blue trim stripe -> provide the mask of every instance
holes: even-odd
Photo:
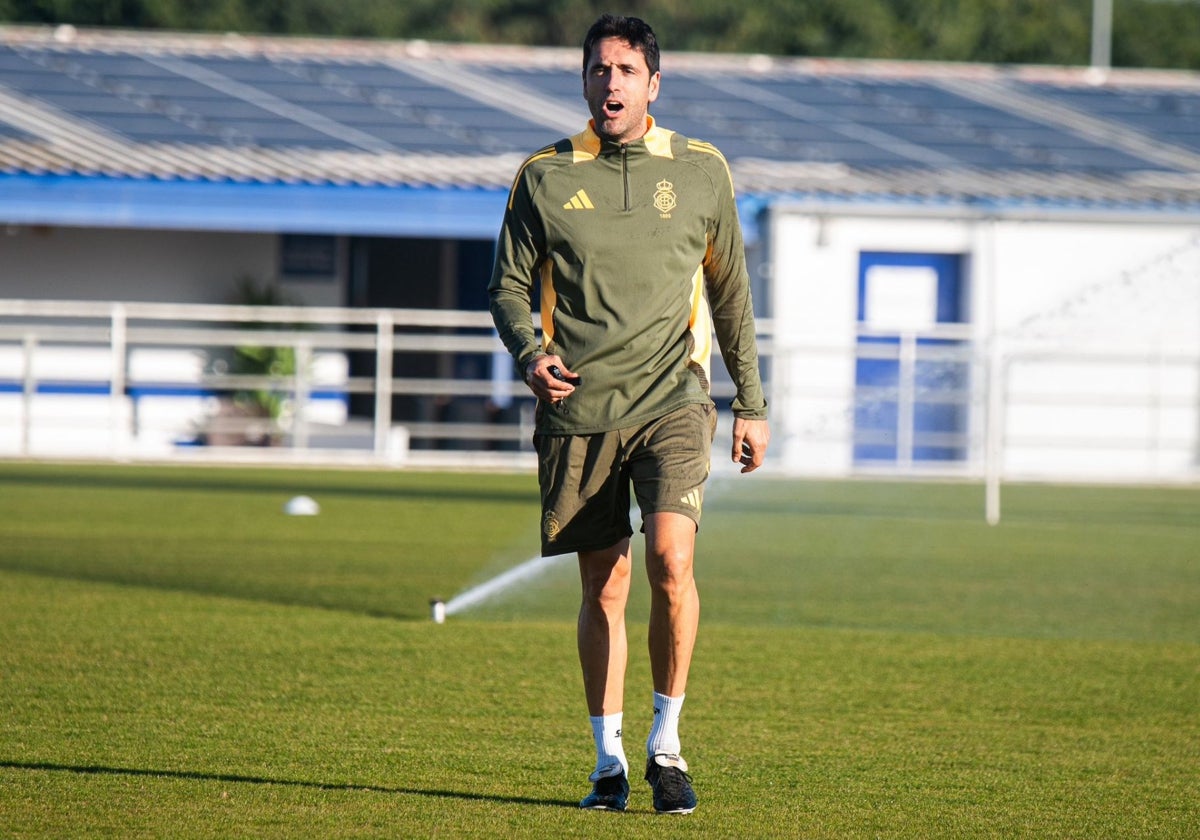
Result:
[[[436,238],[493,239],[499,230],[507,197],[507,190],[476,188],[450,188],[315,184],[249,183],[13,174],[0,176],[0,217],[10,224],[37,224],[103,228],[125,228],[347,235],[412,236]]]
[[[495,241],[506,206],[507,191],[497,189],[181,181],[50,175],[0,174],[0,216],[7,224],[56,225],[75,227],[376,236],[419,237]],[[762,196],[744,195],[737,202],[748,245],[759,240],[758,215],[767,202]]]
[[[191,386],[152,385],[129,388],[126,393],[129,397],[136,399],[163,397],[218,397],[222,392]],[[34,393],[42,395],[63,395],[109,397],[111,393],[111,386],[107,383],[82,383],[38,382]],[[311,390],[310,399],[315,400],[348,402],[348,394],[344,391],[326,390]],[[21,382],[11,381],[0,381],[0,393],[23,393],[24,388]]]

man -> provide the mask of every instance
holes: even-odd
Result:
[[[708,392],[708,362],[713,328],[736,389],[732,455],[746,474],[762,465],[769,437],[758,365],[748,276],[729,167],[715,147],[663,129],[647,114],[660,89],[659,52],[654,32],[640,19],[604,15],[590,28],[583,45],[583,90],[592,118],[583,132],[528,157],[515,178],[502,228],[489,293],[495,326],[538,401],[535,438],[542,503],[542,554],[577,552],[582,586],[577,645],[597,753],[592,792],[580,803],[583,808],[624,811],[628,800],[628,765],[621,739],[627,646],[624,616],[631,576],[630,483],[642,512],[646,570],[652,590],[648,648],[654,685],[654,720],[647,742],[646,777],[657,812],[690,813],[697,805],[679,742],[678,725],[698,623],[699,601],[693,575],[693,552],[717,418]],[[541,343],[530,322],[534,286],[540,284]]]

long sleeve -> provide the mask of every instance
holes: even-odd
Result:
[[[532,205],[528,170],[524,167],[515,180],[497,243],[497,249],[493,272],[488,288],[491,314],[501,339],[520,369],[541,349],[532,322],[533,289],[539,266],[544,258],[543,236]]]
[[[736,416],[751,419],[765,419],[767,415],[766,400],[761,386],[752,300],[743,240],[732,184],[727,168],[723,166],[723,179],[717,181],[719,191],[717,220],[710,234],[710,243],[704,266],[706,288],[716,335],[725,366],[738,390],[731,408]]]

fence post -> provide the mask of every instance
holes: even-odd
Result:
[[[294,347],[294,366],[295,384],[293,426],[293,449],[307,450],[309,446],[309,431],[307,417],[308,406],[311,398],[311,385],[309,379],[309,373],[312,363],[313,352],[311,343],[299,340]]]
[[[134,429],[122,429],[125,416],[124,405],[127,377],[126,373],[128,336],[127,329],[127,313],[124,305],[118,302],[113,304],[111,309],[110,346],[111,360],[110,405],[111,438],[114,452],[125,454],[125,441],[133,435]]]
[[[23,350],[22,371],[22,409],[20,441],[20,452],[22,456],[29,456],[31,451],[31,434],[33,419],[33,403],[36,392],[36,383],[34,369],[34,356],[37,344],[37,336],[32,333],[26,333],[23,338],[22,346]]]
[[[1008,364],[1000,351],[998,340],[993,334],[989,350],[988,395],[986,427],[985,466],[985,514],[988,525],[998,525],[1001,515],[1001,480],[1003,468],[1003,450],[1005,394],[1008,372]]]
[[[387,458],[391,423],[391,400],[392,392],[394,340],[394,325],[392,315],[389,311],[382,311],[377,316],[376,361],[374,452],[379,459]]]
[[[912,469],[914,459],[916,380],[917,339],[916,332],[902,332],[898,352],[897,395],[897,465],[904,470]]]

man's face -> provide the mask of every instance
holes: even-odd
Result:
[[[596,133],[603,139],[620,143],[632,142],[645,135],[648,106],[658,97],[660,73],[650,74],[644,55],[621,38],[609,37],[594,44],[584,76],[584,95],[591,113]]]

